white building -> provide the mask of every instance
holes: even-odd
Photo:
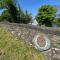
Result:
[[[36,26],[38,25],[38,22],[35,20],[37,19],[34,19],[28,24]]]

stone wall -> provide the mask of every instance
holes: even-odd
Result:
[[[35,26],[34,26],[22,24],[8,23],[0,23],[0,26],[2,26],[6,28],[13,34],[18,37],[20,37],[25,40],[25,41],[31,43],[29,44],[33,45],[32,41],[35,35],[39,33],[41,34],[45,34],[48,35],[49,39],[50,37],[51,43],[51,48],[49,50],[42,52],[44,53],[46,57],[49,57],[46,59],[51,60],[60,60],[60,56],[59,58],[60,54],[60,28],[54,29],[56,28],[43,27],[37,26],[39,27]]]

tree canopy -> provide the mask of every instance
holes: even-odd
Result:
[[[55,17],[57,10],[56,8],[50,5],[45,5],[41,6],[38,10],[38,15],[37,13],[36,19],[39,24],[39,25],[52,26],[53,21],[55,18]]]
[[[5,12],[4,10],[2,15],[1,15],[4,20],[4,17],[6,21],[8,19],[9,22],[22,23],[29,23],[32,18],[31,19],[31,15],[28,13],[29,14],[24,13],[20,7],[21,6],[17,7],[16,2],[18,0],[1,0],[0,3],[0,9],[6,9]],[[29,16],[29,18],[27,17],[25,16]],[[30,17],[30,20],[29,19]]]

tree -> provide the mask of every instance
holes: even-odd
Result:
[[[1,15],[0,21],[4,21],[5,20],[10,22],[14,22],[14,21],[10,15],[8,11],[9,10],[4,10]]]
[[[3,12],[2,16],[1,14],[2,18],[2,19],[6,20],[10,22],[21,23],[25,23],[25,24],[29,23],[32,18],[30,14],[26,11],[26,12],[25,14],[19,5],[18,6],[17,8],[16,3],[15,1],[17,0],[1,0],[0,3],[0,9],[7,9],[4,11]],[[6,19],[4,19],[4,18],[5,18]]]
[[[32,19],[32,17],[30,13],[28,13],[27,9],[25,12],[25,22],[24,20],[25,24],[29,23]]]
[[[0,3],[0,8],[7,9],[9,13],[11,18],[12,18],[13,22],[14,22],[18,23],[19,21],[17,15],[18,17],[18,10],[15,3],[13,2],[16,0],[1,0]]]
[[[39,25],[52,26],[53,21],[55,18],[55,17],[57,10],[56,8],[50,5],[43,5],[40,9],[39,7],[38,13],[36,17],[36,19],[39,24]]]

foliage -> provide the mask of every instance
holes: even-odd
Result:
[[[60,27],[60,18],[56,18],[54,21],[55,24],[59,27]]]
[[[20,23],[24,23],[25,24],[29,23],[32,19],[32,18],[31,14],[27,12],[27,9],[24,13],[23,11],[19,6],[19,13],[20,19]]]
[[[16,6],[16,2],[15,2],[16,0],[1,0],[1,2],[0,2],[0,8],[7,9],[6,12],[3,12],[3,14],[2,14],[2,18],[4,18],[4,16],[6,17],[5,20],[8,20],[9,22],[15,22],[15,23],[29,23],[32,18],[30,18],[30,15],[29,14],[27,14],[28,17],[26,17],[26,14],[22,11],[22,9],[19,7],[19,8]],[[29,20],[29,18],[31,19]],[[7,13],[8,10],[8,13]],[[7,14],[7,15],[6,15]],[[4,16],[3,15],[4,15]],[[6,16],[5,15],[6,15]],[[6,16],[7,16],[7,17]],[[29,17],[29,18],[28,18]]]
[[[26,24],[29,23],[32,19],[31,13],[30,15],[27,11],[24,13],[24,17],[23,18],[25,19],[21,20]]]
[[[5,8],[9,8],[9,6],[7,5],[12,4],[13,4],[13,1],[15,1],[15,0],[0,0],[0,9],[3,8],[4,9]],[[15,4],[15,2],[14,3]]]
[[[13,0],[3,0],[1,1],[2,5],[1,4],[2,8],[3,8],[7,9],[9,13],[11,18],[12,18],[13,21],[14,19],[14,22],[17,22],[17,19],[18,11],[16,6],[14,2],[13,4]]]
[[[55,18],[56,13],[57,11],[55,7],[48,5],[43,5],[40,9],[39,7],[38,13],[36,17],[37,22],[38,20],[39,25],[52,26],[53,21]]]
[[[30,45],[20,38],[19,40],[17,37],[16,37],[10,34],[12,33],[8,32],[5,28],[0,27],[0,60],[45,60],[45,59],[44,55],[40,52],[36,50]]]
[[[9,10],[4,10],[1,15],[0,21],[4,21],[5,20],[10,22],[14,22],[14,21],[10,15],[8,11]]]
[[[60,26],[60,13],[59,13],[57,14],[56,15],[55,20],[53,21],[59,28]]]

